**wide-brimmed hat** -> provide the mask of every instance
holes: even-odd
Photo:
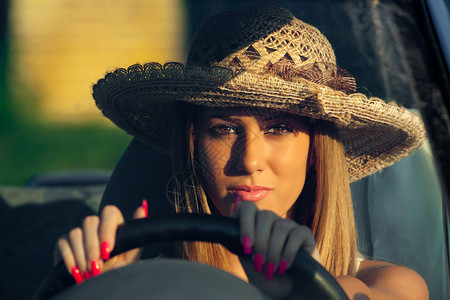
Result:
[[[151,146],[168,152],[170,145],[170,125],[177,116],[177,106],[182,102],[213,107],[248,107],[273,109],[301,116],[333,122],[336,126],[341,140],[345,148],[350,180],[354,181],[392,164],[409,154],[420,146],[426,137],[423,124],[418,116],[395,104],[388,104],[378,98],[366,96],[355,92],[356,86],[354,78],[337,65],[333,49],[329,42],[318,29],[295,18],[288,10],[272,4],[262,4],[243,9],[225,12],[210,17],[197,32],[191,45],[186,65],[172,62],[161,65],[157,63],[137,64],[125,69],[121,68],[109,73],[93,86],[93,96],[99,109],[119,127]]]

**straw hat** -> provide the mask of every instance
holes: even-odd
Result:
[[[317,119],[330,121],[335,124],[345,148],[350,179],[354,181],[395,163],[419,147],[425,139],[425,130],[420,118],[407,110],[394,104],[387,104],[379,98],[368,98],[363,94],[355,93],[355,79],[336,65],[336,59],[331,45],[318,29],[295,18],[289,11],[274,4],[261,4],[247,8],[220,13],[209,18],[198,31],[191,45],[186,65],[176,63],[135,65],[109,73],[93,86],[93,97],[103,114],[124,130],[148,144],[167,152],[170,146],[170,125],[177,116],[175,112],[179,101],[214,107],[245,107],[268,108]]]

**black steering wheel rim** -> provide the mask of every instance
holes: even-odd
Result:
[[[158,242],[189,241],[203,241],[223,244],[232,252],[243,258],[242,248],[239,236],[239,225],[237,219],[220,216],[189,214],[183,213],[129,221],[118,227],[115,247],[111,257],[131,249]],[[296,281],[287,299],[308,299],[312,298],[336,300],[348,299],[345,293],[333,277],[309,255],[303,251],[299,251],[295,260],[284,276],[290,276]],[[52,297],[68,287],[74,284],[74,280],[68,273],[61,261],[48,275],[35,295],[33,299],[47,299]],[[259,283],[254,283],[257,287]]]

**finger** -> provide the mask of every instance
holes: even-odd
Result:
[[[73,254],[72,249],[68,240],[64,237],[65,238],[60,238],[57,243],[58,249],[59,252],[69,273],[71,273],[72,267],[76,266],[75,259],[75,258]]]
[[[242,201],[242,197],[238,195],[237,194],[235,201],[232,205],[232,217],[237,217],[237,210],[239,206],[239,205]]]
[[[316,248],[315,240],[313,235],[311,231],[308,227],[304,226],[297,226],[290,231],[287,241],[282,254],[283,259],[287,261],[287,267],[289,267],[292,263],[295,258],[297,253],[300,248],[311,255]]]
[[[255,234],[254,247],[254,253],[260,253],[265,259],[267,256],[268,246],[274,222],[279,218],[277,215],[270,211],[258,211],[256,218]]]
[[[83,226],[84,240],[86,255],[86,259],[88,263],[88,268],[90,271],[92,276],[100,275],[102,268],[102,264],[100,260],[100,249],[99,232],[100,220],[98,216],[89,216],[84,219]]]
[[[267,211],[259,211],[256,217],[255,235],[254,250],[254,267],[257,272],[263,271],[263,266],[266,259],[268,244],[271,234],[273,222],[278,218],[273,212]],[[274,264],[270,261],[266,266],[266,278],[270,280],[270,276],[271,275],[267,276],[268,272],[273,274]]]
[[[77,265],[82,273],[84,273],[87,269],[85,250],[83,238],[83,233],[82,229],[78,227],[73,229],[69,232],[69,240],[70,248],[72,249],[73,255],[75,259],[75,265]]]
[[[243,248],[244,254],[249,255],[252,253],[253,242],[255,235],[254,231],[255,229],[255,222],[256,214],[258,211],[257,207],[253,203],[247,202],[242,202],[238,204],[235,216],[239,218],[240,233],[240,237]]]
[[[145,205],[141,205],[143,206],[138,207],[135,212],[133,216],[133,219],[137,219],[146,218],[148,217],[148,207],[147,209]]]
[[[116,206],[110,205],[106,205],[102,211],[101,216],[101,223],[99,229],[99,238],[101,242],[101,255],[103,260],[109,260],[109,255],[114,248],[115,244],[115,240],[117,228],[119,225],[124,223],[124,218],[120,210]]]
[[[59,239],[57,243],[58,247],[58,251],[68,271],[72,276],[77,284],[83,282],[83,278],[82,273],[79,268],[75,263],[75,260],[69,241],[64,237]]]
[[[274,263],[275,267],[279,265],[284,248],[289,234],[292,229],[299,225],[290,220],[280,218],[275,220],[272,227],[272,230],[269,241],[266,256],[266,261]]]

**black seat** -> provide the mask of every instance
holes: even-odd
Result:
[[[119,207],[123,213],[126,220],[131,218],[136,208],[141,205],[143,199],[147,199],[148,203],[149,217],[166,213],[175,212],[174,208],[167,199],[167,185],[171,176],[171,170],[170,161],[168,157],[160,152],[146,145],[137,139],[133,139],[115,168],[107,185],[100,206],[100,210],[106,205],[113,204]]]

